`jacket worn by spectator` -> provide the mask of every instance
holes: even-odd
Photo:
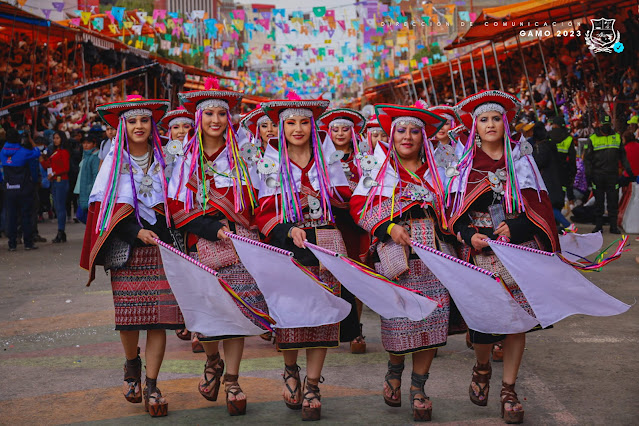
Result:
[[[619,176],[619,165],[620,163],[627,172],[632,173],[631,167],[626,158],[625,150],[621,148],[621,138],[618,133],[606,132],[599,128],[591,135],[584,148],[584,163],[587,178],[591,180],[598,178],[615,178]]]
[[[80,185],[79,194],[79,206],[84,209],[88,209],[88,203],[90,194],[98,173],[100,165],[99,150],[95,148],[91,151],[84,151],[83,158],[80,170],[79,185]]]

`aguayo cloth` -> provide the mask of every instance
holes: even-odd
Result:
[[[421,321],[412,321],[407,318],[381,318],[381,332],[383,348],[393,354],[405,354],[446,345],[447,341],[450,311],[450,297],[448,291],[416,255],[412,255],[408,260],[408,270],[397,277],[396,282],[400,285],[409,289],[419,291],[425,296],[435,301],[440,305]],[[431,219],[427,218],[410,222],[412,240],[434,248],[436,244],[435,226]],[[375,269],[380,273],[388,268],[381,264],[387,261],[382,256],[382,261],[375,264]]]
[[[530,315],[536,317],[527,299],[509,272],[492,250],[488,251],[483,251],[473,257],[475,265],[486,270],[499,274],[503,282],[507,287],[514,300]],[[539,250],[538,244],[534,241],[529,241],[519,245]]]
[[[120,269],[111,269],[111,280],[115,312],[115,330],[179,329],[184,327],[184,319],[166,277],[158,247],[137,247],[132,249],[131,256],[126,266]]]
[[[339,322],[334,324],[312,327],[277,329],[276,336],[276,341],[278,348],[282,350],[291,349],[324,348],[331,348],[339,346],[340,328]],[[307,268],[321,280],[331,291],[336,296],[340,296],[340,284],[330,272],[317,266],[307,266]]]
[[[195,259],[218,272],[217,277],[230,285],[234,292],[245,302],[264,313],[268,313],[268,308],[265,300],[255,281],[238,258],[231,241],[227,239],[212,242],[200,237],[197,242],[196,250],[189,253]],[[250,231],[238,224],[235,224],[235,231],[237,235],[255,240],[259,239],[257,231]],[[257,326],[262,326],[243,304],[238,301],[234,300],[241,312]],[[217,341],[239,336],[201,336],[200,341]],[[218,259],[231,259],[224,263],[234,262],[226,266],[219,267]]]

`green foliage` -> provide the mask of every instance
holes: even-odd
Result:
[[[417,51],[413,58],[417,61],[420,62],[423,57],[429,57],[429,64],[433,64],[436,63],[441,62],[441,58],[433,59],[434,55],[438,54],[442,56],[444,55],[441,49],[437,43],[434,43],[421,49]]]

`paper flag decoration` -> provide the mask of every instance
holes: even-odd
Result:
[[[413,242],[412,247],[424,263],[437,277],[448,290],[469,328],[485,333],[496,334],[514,334],[528,331],[540,323],[531,316],[515,301],[497,276],[488,271],[422,244]]]
[[[310,327],[338,323],[349,314],[351,307],[349,303],[333,294],[309,276],[293,262],[292,253],[261,243],[232,234],[226,233],[232,240],[237,253],[245,267],[253,277],[262,292],[269,307],[269,315],[275,320],[277,328],[287,328]]]
[[[340,282],[345,287],[367,306],[385,318],[408,318],[413,321],[419,321],[424,319],[438,306],[437,302],[422,295],[399,286],[389,281],[382,276],[376,277],[374,271],[367,273],[363,267],[357,265],[353,261],[328,250],[307,242],[306,247],[310,249],[323,266],[327,268]]]
[[[120,23],[123,21],[125,8],[123,7],[112,7],[111,12],[112,16],[116,19],[116,21]]]
[[[567,259],[574,262],[579,262],[581,258],[585,258],[590,255],[599,251],[603,244],[603,237],[600,231],[599,233],[580,234],[572,233],[568,233],[559,236],[562,255]]]
[[[62,11],[64,8],[64,2],[52,2],[52,7],[58,12],[62,12]]]
[[[257,326],[244,316],[233,299],[221,285],[214,272],[193,259],[156,239],[158,242],[166,276],[184,317],[186,326],[189,330],[201,333],[207,336],[215,336],[232,335],[241,336],[262,334],[265,330]]]
[[[497,241],[488,241],[489,245],[512,276],[524,294],[541,325],[547,327],[571,315],[580,314],[595,316],[610,316],[620,314],[628,310],[630,306],[609,295],[586,279],[582,274],[560,260],[556,254]]]

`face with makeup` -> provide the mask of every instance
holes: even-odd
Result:
[[[382,130],[377,130],[373,131],[369,131],[370,138],[372,146],[372,149],[376,147],[378,142],[381,141],[387,143],[389,138],[387,134]]]
[[[418,159],[423,145],[423,141],[422,128],[418,127],[413,124],[408,124],[404,125],[397,125],[394,132],[393,143],[395,149],[401,160],[413,160]]]
[[[182,141],[192,128],[192,125],[189,123],[177,123],[170,127],[170,140],[178,140]]]
[[[133,145],[140,144],[147,144],[151,133],[151,125],[152,127],[151,117],[139,115],[141,116],[130,117],[125,120],[128,142]]]
[[[267,144],[269,139],[278,137],[278,130],[276,126],[275,127],[271,120],[267,120],[259,125],[258,129],[260,138],[264,147]]]
[[[330,128],[330,134],[331,138],[334,143],[336,149],[342,151],[349,152],[353,149],[351,141],[352,141],[352,130],[351,126],[335,125]]]
[[[504,133],[504,123],[502,115],[496,111],[488,111],[479,115],[476,120],[476,131],[483,143],[503,143]]]
[[[296,116],[287,118],[284,122],[284,135],[289,145],[300,147],[310,144],[311,130],[311,117]]]
[[[448,134],[448,132],[451,128],[451,120],[447,120],[446,122],[440,129],[436,134],[435,137],[441,144],[448,144],[450,141]]]
[[[228,113],[226,109],[221,107],[211,107],[202,111],[201,129],[203,137],[215,139],[220,138],[226,132],[228,125]]]

